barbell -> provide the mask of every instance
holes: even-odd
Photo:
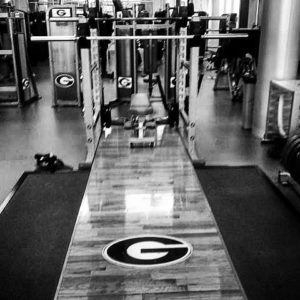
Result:
[[[227,33],[225,34],[215,34],[193,35],[179,35],[171,36],[161,35],[139,36],[91,36],[83,37],[87,40],[108,40],[112,41],[117,40],[158,40],[191,39],[228,39],[247,38],[249,34],[235,34]],[[74,36],[31,36],[31,42],[43,42],[74,41],[78,41],[82,37]]]
[[[105,18],[97,17],[93,19],[96,21],[107,21],[114,22],[114,21],[118,22],[127,21],[125,22],[130,22],[137,21],[135,22],[146,21],[180,21],[185,19],[189,20],[193,20],[193,18],[198,18],[196,17],[198,16],[192,18],[174,17],[139,17],[135,18],[131,17],[119,18]],[[61,18],[57,17],[52,17],[48,20],[51,22],[76,22],[80,20],[80,17]],[[208,20],[206,21],[213,20],[225,20],[228,18],[224,17],[210,17],[200,16],[202,17],[197,17],[201,19],[202,20]]]

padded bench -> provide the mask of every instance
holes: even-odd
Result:
[[[132,94],[131,98],[130,107],[130,112],[134,115],[143,116],[148,115],[153,113],[153,108],[152,108],[149,95],[146,93],[135,93],[137,94]]]

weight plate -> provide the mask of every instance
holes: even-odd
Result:
[[[295,162],[294,151],[297,147],[297,141],[295,141],[293,145],[293,147],[291,147],[289,152],[287,156],[286,167],[286,168],[291,174],[293,171]]]
[[[300,148],[299,151],[297,155],[297,159],[295,165],[295,171],[293,176],[294,180],[296,180],[299,184],[300,182]]]
[[[282,163],[285,168],[287,168],[287,164],[288,158],[290,151],[294,146],[294,144],[299,138],[299,136],[297,135],[294,136],[288,139],[287,143],[283,150],[282,157]]]
[[[294,171],[295,166],[298,152],[300,151],[300,137],[297,138],[299,139],[295,139],[291,145],[289,152],[287,153],[287,157],[286,166],[285,166],[290,173],[292,174]]]
[[[292,145],[293,145],[294,141],[298,139],[298,137],[299,136],[295,135],[294,136],[288,139],[286,144],[283,150],[282,155],[282,163],[285,167],[287,163],[287,160],[288,154],[290,150]]]
[[[295,144],[289,155],[288,162],[289,171],[294,179],[298,182],[300,178],[299,177],[300,172],[299,168],[300,162],[300,140],[299,138],[297,145],[295,142]]]

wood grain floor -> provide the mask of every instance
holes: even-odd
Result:
[[[78,218],[57,293],[57,299],[121,299],[125,300],[218,299],[246,299],[230,262],[209,207],[191,163],[176,131],[164,126],[158,128],[160,137],[157,148],[128,148],[129,132],[115,127],[108,138],[102,140],[98,149]],[[139,234],[151,234],[168,235],[180,238],[192,244],[194,250],[192,255],[185,261],[176,265],[160,268],[143,270],[116,266],[105,261],[101,254],[104,246],[116,239]]]

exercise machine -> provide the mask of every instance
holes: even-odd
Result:
[[[156,145],[156,123],[152,115],[154,111],[151,104],[153,101],[157,102],[159,98],[163,102],[164,106],[168,109],[165,93],[159,75],[152,76],[158,71],[157,56],[157,49],[158,39],[146,39],[146,37],[157,36],[158,31],[164,35],[169,33],[168,30],[175,27],[169,23],[165,24],[158,18],[149,18],[149,14],[144,11],[136,18],[135,16],[136,8],[134,5],[133,12],[133,18],[129,17],[121,18],[122,17],[115,18],[115,30],[116,36],[129,36],[133,37],[138,34],[144,37],[139,41],[143,46],[143,72],[148,75],[147,81],[148,85],[148,93],[138,91],[138,76],[137,72],[138,60],[137,40],[123,40],[125,39],[116,40],[116,67],[117,89],[117,100],[111,105],[124,105],[124,102],[129,104],[128,113],[131,115],[126,117],[122,120],[114,120],[112,124],[124,124],[124,128],[132,131],[132,135],[129,142],[130,147],[139,146],[150,146],[152,147]],[[158,84],[160,96],[153,97],[152,93],[154,84]],[[115,8],[118,11],[124,12],[123,6],[119,5]],[[166,66],[165,69],[165,77],[168,81],[169,74]]]
[[[299,119],[300,113],[299,109],[300,105],[300,80],[273,80],[270,82],[269,97],[267,113],[266,128],[264,136],[263,142],[270,142],[275,140],[279,138],[286,139],[290,137],[296,133],[299,128],[300,124]]]
[[[81,106],[82,104],[80,85],[80,65],[79,60],[78,45],[76,41],[75,42],[65,41],[64,43],[56,42],[49,43],[49,61],[51,78],[53,106]],[[48,9],[46,17],[48,37],[57,35],[64,36],[76,36],[77,25],[79,21],[79,17],[77,14],[78,11],[75,5],[65,5],[63,6],[59,5],[57,6],[53,6]]]
[[[20,106],[38,99],[39,97],[34,77],[29,60],[27,48],[27,31],[25,15],[23,12],[11,10],[9,11],[0,13],[0,95],[0,106]]]
[[[154,147],[157,141],[156,128],[156,124],[155,120],[147,120],[147,116],[151,115],[153,112],[153,108],[151,105],[150,98],[149,94],[145,93],[138,93],[136,94],[132,94],[130,104],[130,112],[132,116],[131,120],[127,122],[127,128],[133,129],[132,135],[129,140],[129,144],[131,148],[138,146],[147,146]]]
[[[262,143],[272,144],[268,151],[269,156],[281,159],[281,162],[284,168],[284,171],[280,170],[278,173],[278,182],[282,185],[291,187],[300,196],[300,189],[299,185],[300,181],[300,120],[300,80],[271,80],[270,85],[265,134]]]
[[[249,38],[243,39],[225,40],[227,41],[222,42],[213,60],[217,70],[217,74],[214,87],[214,91],[223,90],[228,90],[230,93],[232,101],[242,101],[243,95],[242,84],[243,68],[246,54],[250,54],[256,63],[258,60],[259,43],[260,35],[260,31],[258,28],[248,29],[231,29],[231,27],[229,33],[238,34],[247,34]],[[220,20],[220,31],[224,30],[221,24],[224,21]]]
[[[83,17],[78,25],[79,36],[59,36],[37,37],[32,37],[31,41],[46,41],[50,43],[55,42],[72,42],[78,44],[80,51],[81,61],[83,62],[82,67],[87,75],[91,73],[90,54],[90,41],[113,40],[113,41],[122,40],[128,40],[132,41],[139,40],[183,40],[192,39],[190,70],[190,99],[189,103],[190,107],[189,111],[193,113],[189,115],[187,126],[190,144],[188,150],[193,152],[194,148],[193,145],[195,138],[195,123],[196,119],[194,106],[197,105],[197,99],[199,87],[198,83],[199,53],[199,42],[202,39],[223,39],[244,38],[248,36],[244,34],[222,34],[212,35],[208,34],[200,35],[176,35],[172,36],[168,35],[158,36],[159,35],[141,36],[134,35],[122,36],[95,36],[88,34],[88,30],[79,30],[82,25],[89,29],[87,19],[83,24]],[[135,92],[131,98],[132,104],[130,110],[135,117],[134,122],[139,125],[132,128],[137,135],[132,137],[131,142],[140,145],[144,145],[146,136],[145,130],[150,127],[151,114],[152,110],[149,99],[149,95],[139,95]],[[85,113],[86,115],[86,106],[90,112],[87,116],[88,120],[86,123],[89,133],[94,129],[93,110],[91,87],[93,84],[92,77],[83,75],[83,80],[83,95],[84,101]],[[87,134],[89,147],[92,159],[95,152],[95,147],[99,138],[99,135],[93,139],[93,137]],[[151,146],[155,146],[155,135],[145,142]],[[156,26],[159,24],[140,24],[144,26]],[[180,80],[175,80],[177,85]],[[200,20],[200,17],[198,17],[195,21]],[[178,104],[176,97],[176,106]],[[102,126],[101,130],[105,129]]]

